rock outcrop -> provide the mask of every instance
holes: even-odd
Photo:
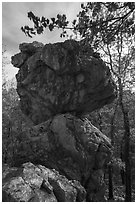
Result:
[[[59,174],[56,170],[52,170],[45,167],[41,165],[33,165],[33,164],[29,162],[24,164],[23,163],[22,167],[16,168],[10,168],[7,166],[3,166],[3,195],[2,200],[5,202],[60,202],[68,202],[85,201],[86,193],[85,189],[83,188],[79,182],[74,181],[70,181],[63,176]]]
[[[40,164],[52,169],[56,169],[60,174],[64,175],[67,179],[71,180],[75,180],[81,183],[82,186],[86,189],[87,195],[86,199],[90,201],[104,201],[104,196],[105,188],[103,176],[104,172],[103,171],[104,166],[110,159],[111,151],[111,147],[110,140],[102,133],[98,129],[92,125],[88,119],[83,120],[69,114],[56,115],[53,119],[52,119],[33,127],[24,132],[20,136],[20,146],[18,146],[18,153],[16,158],[16,162],[15,166],[19,166],[23,163],[29,161],[35,164]]]
[[[60,43],[50,44],[46,44],[45,46],[41,43],[36,42],[30,43],[24,43],[20,44],[19,48],[21,52],[12,57],[12,64],[20,69],[16,76],[17,80],[17,91],[20,97],[21,107],[22,111],[35,123],[33,124],[38,124],[47,120],[51,117],[57,114],[61,113],[65,113],[69,112],[78,115],[82,115],[86,113],[90,112],[107,104],[113,101],[116,95],[116,87],[111,77],[109,69],[101,59],[98,55],[95,54],[91,48],[83,45],[79,42],[73,40],[69,40]]]
[[[35,126],[28,129],[20,134],[18,147],[14,156],[15,163],[15,167],[11,168],[6,166],[3,170],[3,201],[12,202],[20,201],[31,202],[54,202],[58,201],[65,202],[80,202],[87,201],[94,202],[105,201],[104,167],[111,158],[111,143],[109,139],[94,126],[92,125],[90,121],[82,116],[113,101],[116,96],[116,86],[111,77],[109,69],[101,59],[91,48],[73,40],[68,40],[64,42],[44,45],[37,42],[20,44],[19,48],[21,52],[12,57],[12,64],[20,69],[16,76],[17,80],[17,91],[20,97],[21,107],[22,111],[32,120]]]

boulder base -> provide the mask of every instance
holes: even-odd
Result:
[[[104,165],[110,160],[111,152],[111,147],[110,140],[102,133],[98,129],[92,125],[88,119],[82,120],[72,115],[68,114],[56,115],[53,119],[52,119],[33,127],[24,132],[20,136],[21,143],[18,149],[18,153],[16,158],[16,162],[15,166],[19,166],[23,163],[29,161],[35,164],[40,164],[52,169],[56,169],[60,174],[64,175],[67,179],[71,180],[75,180],[81,183],[82,186],[86,189],[88,198],[92,201],[100,201],[104,200],[104,195],[105,187],[104,183],[103,174]],[[54,181],[52,185],[56,185]]]

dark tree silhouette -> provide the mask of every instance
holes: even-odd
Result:
[[[134,22],[135,3],[133,2],[105,2],[107,3],[101,2],[90,2],[85,4],[81,4],[81,10],[77,16],[77,19],[74,19],[71,27],[68,26],[69,22],[65,14],[62,15],[58,14],[56,18],[54,17],[53,17],[49,19],[45,17],[41,17],[35,16],[35,15],[32,11],[28,12],[28,18],[33,22],[33,26],[31,27],[30,27],[26,25],[20,28],[27,36],[31,37],[34,35],[43,33],[45,29],[50,29],[48,30],[53,31],[55,28],[62,29],[61,37],[65,37],[67,34],[67,30],[69,29],[73,30],[75,34],[78,33],[81,37],[82,39],[85,38],[89,41],[93,43],[97,46],[102,39],[105,43],[110,43],[115,40],[115,35],[117,35],[122,29],[122,32],[129,33],[127,34],[132,35],[135,33]]]

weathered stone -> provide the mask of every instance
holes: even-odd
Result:
[[[81,201],[83,201],[85,197],[86,192],[79,182],[79,188],[76,184],[74,185],[75,181],[70,181],[64,176],[60,175],[57,171],[49,169],[43,166],[39,165],[33,165],[33,164],[29,162],[24,164],[22,165],[24,166],[17,168],[9,168],[7,165],[3,170],[3,184],[2,188],[3,192],[3,202],[58,202],[56,201],[65,202],[75,202],[80,196],[80,192],[84,191],[83,196],[83,200],[81,197]]]
[[[107,104],[113,101],[116,95],[116,87],[111,77],[109,69],[101,59],[94,54],[92,49],[83,45],[79,42],[72,40],[67,40],[67,41],[59,43],[43,45],[43,44],[37,42],[29,43],[24,43],[19,46],[21,53],[16,55],[12,57],[12,64],[20,69],[16,77],[17,79],[17,91],[20,97],[21,107],[22,111],[36,124],[38,124],[44,121],[57,114],[62,113],[71,112],[77,115],[82,115],[86,113],[90,112]]]
[[[25,62],[29,57],[30,56],[25,53],[20,53],[16,54],[13,58],[12,56],[12,64],[16,67],[20,68]]]
[[[111,150],[110,140],[102,133],[98,129],[92,125],[88,119],[82,120],[72,115],[68,114],[56,115],[53,119],[52,119],[33,127],[29,129],[20,136],[21,143],[18,150],[18,155],[16,159],[18,165],[27,161],[30,161],[34,163],[41,164],[49,168],[55,169],[65,176],[67,178],[71,180],[75,180],[81,183],[83,187],[87,190],[90,200],[100,200],[104,197],[103,193],[105,188],[104,183],[102,185],[103,173],[103,169],[105,164],[110,160]],[[71,186],[69,192],[66,196],[65,183],[61,178],[61,186],[59,178],[53,181],[53,172],[51,180],[49,174],[49,183],[62,195],[57,199],[65,201],[75,200],[75,191],[71,195]],[[40,185],[42,181],[39,180],[39,184],[36,179],[37,177],[27,170],[28,172],[27,178],[36,186]],[[82,198],[81,194],[85,192],[80,188],[79,193],[79,200],[83,199]],[[98,194],[100,195],[101,199],[99,198]],[[34,176],[35,180],[32,180]]]
[[[41,47],[42,49],[44,45],[42,45],[44,44],[36,41],[32,42],[34,43],[23,43],[19,45],[19,48],[21,52],[30,54],[34,54],[36,52],[41,50]]]
[[[30,186],[29,185],[25,183],[24,179],[22,178],[20,174],[20,170],[16,168],[12,169],[8,168],[7,170],[5,167],[4,172],[6,171],[6,173],[3,173],[3,183],[2,187],[3,195],[3,201],[8,202],[8,201],[13,202],[18,202],[16,201],[23,202],[28,202],[26,201],[30,200],[32,194],[32,190]]]

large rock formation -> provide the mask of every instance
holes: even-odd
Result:
[[[101,59],[93,51],[90,47],[81,44],[83,43],[72,40],[68,40],[60,43],[50,44],[46,44],[45,46],[41,43],[36,42],[30,43],[26,43],[20,44],[19,48],[21,52],[12,57],[12,64],[20,69],[16,77],[17,79],[17,91],[20,97],[21,107],[22,111],[36,124],[40,123],[59,113],[64,113],[69,112],[74,113],[77,115],[81,115],[92,111],[103,106],[108,103],[112,102],[115,97],[115,91],[116,87],[111,77],[109,69]]]
[[[91,123],[88,119],[82,119],[82,117],[78,117],[90,112],[107,104],[113,101],[116,95],[116,87],[111,77],[109,69],[100,58],[90,47],[82,45],[82,42],[77,42],[73,40],[69,40],[61,43],[43,45],[37,42],[20,44],[19,48],[21,52],[12,58],[12,64],[20,69],[17,75],[17,91],[20,97],[21,107],[22,111],[33,121],[35,125],[26,131],[22,132],[19,138],[18,148],[16,152],[15,168],[10,168],[6,167],[3,173],[3,201],[40,201],[38,202],[59,201],[73,202],[78,201],[105,201],[104,196],[105,192],[104,175],[103,169],[111,157],[111,144],[109,139],[95,127]],[[24,163],[23,167],[19,167]]]
[[[23,163],[29,161],[35,164],[40,164],[52,169],[56,169],[60,174],[64,175],[67,179],[79,181],[86,190],[87,194],[87,200],[92,201],[104,201],[105,184],[104,186],[103,171],[104,166],[110,159],[111,151],[111,147],[110,140],[102,133],[98,129],[92,125],[88,119],[83,120],[69,114],[56,115],[53,119],[52,119],[33,127],[24,132],[20,136],[20,146],[18,146],[18,153],[16,158],[16,162],[15,166],[19,166]]]

